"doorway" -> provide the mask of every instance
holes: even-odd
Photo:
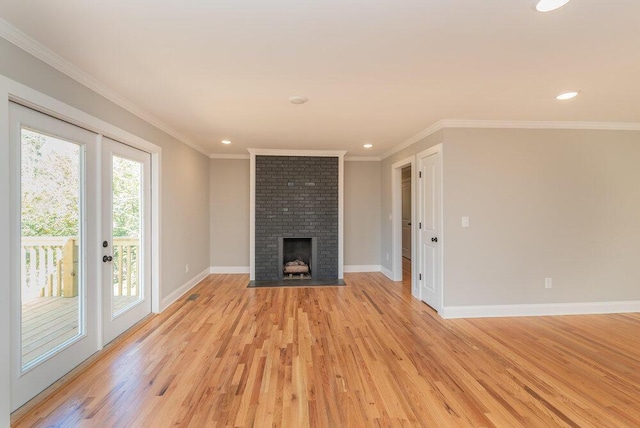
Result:
[[[404,259],[411,260],[412,236],[411,231],[412,204],[411,197],[412,193],[411,180],[411,176],[412,172],[410,164],[409,166],[402,168],[402,228],[402,255]],[[407,264],[404,260],[402,264]]]
[[[9,108],[11,157],[12,161],[11,216],[12,279],[10,288],[11,340],[11,411],[15,410],[82,362],[119,334],[149,314],[151,309],[150,196],[150,155],[82,128],[11,102]]]
[[[397,281],[407,280],[411,285],[411,294],[418,298],[418,290],[416,285],[415,248],[415,241],[413,237],[415,230],[415,158],[411,156],[393,164],[391,168],[392,202],[392,211],[391,215],[392,225],[392,280]]]

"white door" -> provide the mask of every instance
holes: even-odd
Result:
[[[151,313],[150,212],[150,154],[104,137],[102,145],[102,188],[102,257],[103,275],[103,343],[106,344]]]
[[[15,410],[79,364],[99,349],[97,330],[98,273],[97,210],[97,146],[99,135],[11,102],[9,115],[12,176],[11,194],[12,222],[11,246],[13,255],[10,287],[11,305],[11,411]]]
[[[442,202],[441,187],[442,161],[441,144],[418,154],[419,188],[419,205],[418,209],[419,227],[419,265],[418,280],[420,292],[420,299],[436,310],[441,310],[442,277],[441,268],[442,247],[441,224],[441,212]]]
[[[408,259],[411,259],[411,234],[412,236],[411,219],[412,210],[411,203],[411,167],[403,169],[402,190],[402,256]],[[405,170],[408,170],[409,178],[404,178]]]

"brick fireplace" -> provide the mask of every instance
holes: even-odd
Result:
[[[277,281],[293,277],[317,280],[341,280],[343,271],[342,242],[342,180],[344,152],[326,152],[304,151],[289,154],[279,151],[251,150],[251,195],[252,199],[251,218],[250,269],[252,281]],[[301,271],[297,276],[283,273],[287,269],[294,272]],[[307,269],[297,267],[297,263],[308,266],[308,274],[302,274]],[[293,253],[287,255],[287,249]]]

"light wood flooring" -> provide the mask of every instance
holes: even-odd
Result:
[[[198,295],[192,300],[185,296],[161,315],[150,318],[21,419],[15,426],[167,427],[172,426],[212,427],[216,426],[359,427],[374,426],[623,427],[640,426],[640,314],[455,320],[442,320],[429,307],[411,297],[408,283],[393,283],[379,273],[345,274],[346,287],[247,289],[247,275],[211,275],[189,293]]]

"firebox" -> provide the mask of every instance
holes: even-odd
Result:
[[[279,279],[283,280],[290,279],[312,279],[314,276],[314,270],[317,265],[317,246],[315,237],[296,237],[294,238],[279,238]]]

